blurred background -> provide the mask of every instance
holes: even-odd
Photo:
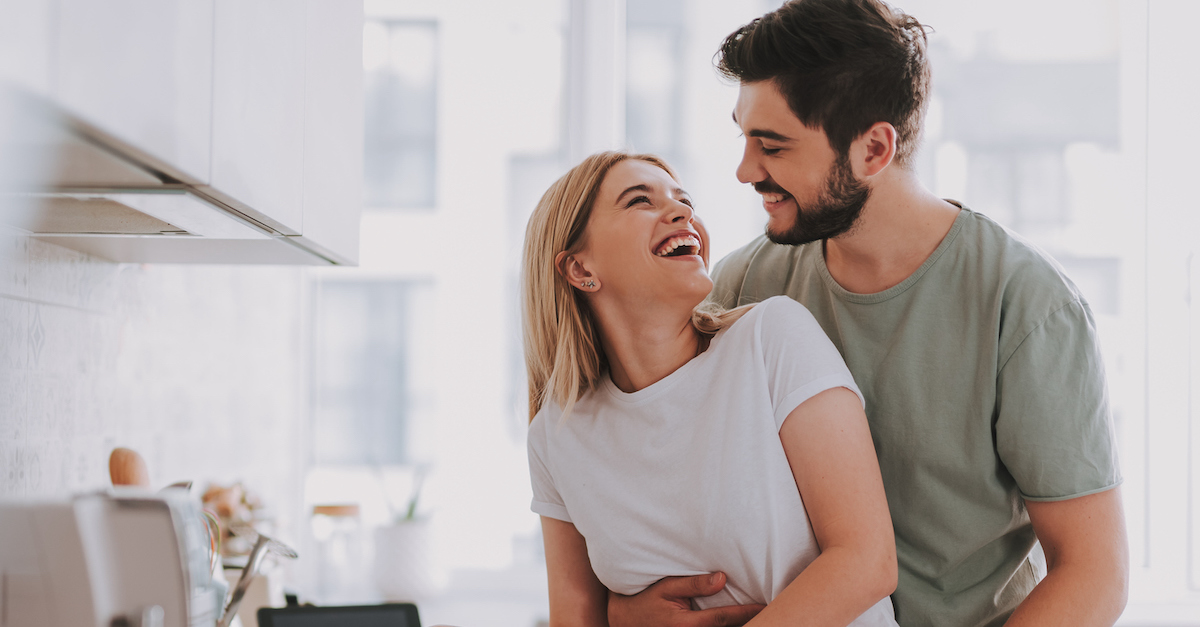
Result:
[[[244,487],[253,517],[296,546],[303,559],[276,572],[280,585],[323,603],[378,601],[391,581],[419,599],[426,623],[530,627],[546,620],[546,587],[538,519],[531,513],[525,449],[526,409],[518,309],[518,263],[525,222],[542,191],[571,165],[595,150],[618,147],[660,154],[674,165],[712,235],[714,261],[761,233],[765,220],[758,195],[733,177],[742,143],[730,117],[737,90],[714,72],[712,58],[721,40],[740,25],[780,5],[773,0],[365,0],[362,10],[362,215],[357,267],[112,262],[0,224],[0,496],[27,497],[76,492],[106,486],[105,459],[115,445],[143,452],[156,485],[189,478],[205,485]],[[935,92],[917,168],[928,188],[990,216],[1054,255],[1085,293],[1097,317],[1120,444],[1133,567],[1131,601],[1122,625],[1200,625],[1200,303],[1200,212],[1188,182],[1198,85],[1188,27],[1200,19],[1200,5],[1186,0],[897,0],[896,5],[929,25]],[[0,39],[35,23],[47,28],[61,15],[54,2],[6,10],[34,21],[0,23]],[[408,556],[412,571],[376,574],[370,556],[385,550]],[[7,76],[27,74],[29,59],[0,58]]]

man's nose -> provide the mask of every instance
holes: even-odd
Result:
[[[736,170],[736,175],[739,182],[753,184],[766,179],[766,175],[759,162],[756,154],[754,154],[748,141],[743,152],[743,156]]]

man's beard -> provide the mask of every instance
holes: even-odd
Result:
[[[847,155],[840,155],[830,168],[826,178],[825,187],[814,201],[803,205],[793,196],[797,204],[796,216],[792,227],[782,232],[773,232],[768,226],[766,233],[768,239],[777,244],[798,245],[836,237],[849,231],[853,228],[870,196],[870,187],[854,177]],[[772,184],[755,185],[756,191],[771,193],[788,193]]]

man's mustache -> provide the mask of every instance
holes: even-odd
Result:
[[[787,191],[780,187],[772,181],[760,181],[753,184],[755,191],[761,194],[765,193],[786,195],[790,195]]]

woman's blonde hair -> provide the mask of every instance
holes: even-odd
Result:
[[[607,173],[618,163],[631,159],[645,161],[662,169],[677,180],[675,173],[663,160],[653,155],[611,151],[593,154],[557,180],[543,195],[528,222],[524,245],[522,269],[523,336],[529,393],[529,415],[531,421],[546,402],[551,400],[563,408],[563,416],[569,415],[578,397],[595,388],[607,370],[607,359],[603,352],[598,325],[584,295],[572,287],[556,266],[556,257],[560,252],[576,253],[586,245],[585,232],[600,187]],[[740,317],[748,306],[726,311],[706,301],[695,309],[692,321],[699,333],[710,336]],[[706,248],[700,251],[707,266],[709,253]]]

